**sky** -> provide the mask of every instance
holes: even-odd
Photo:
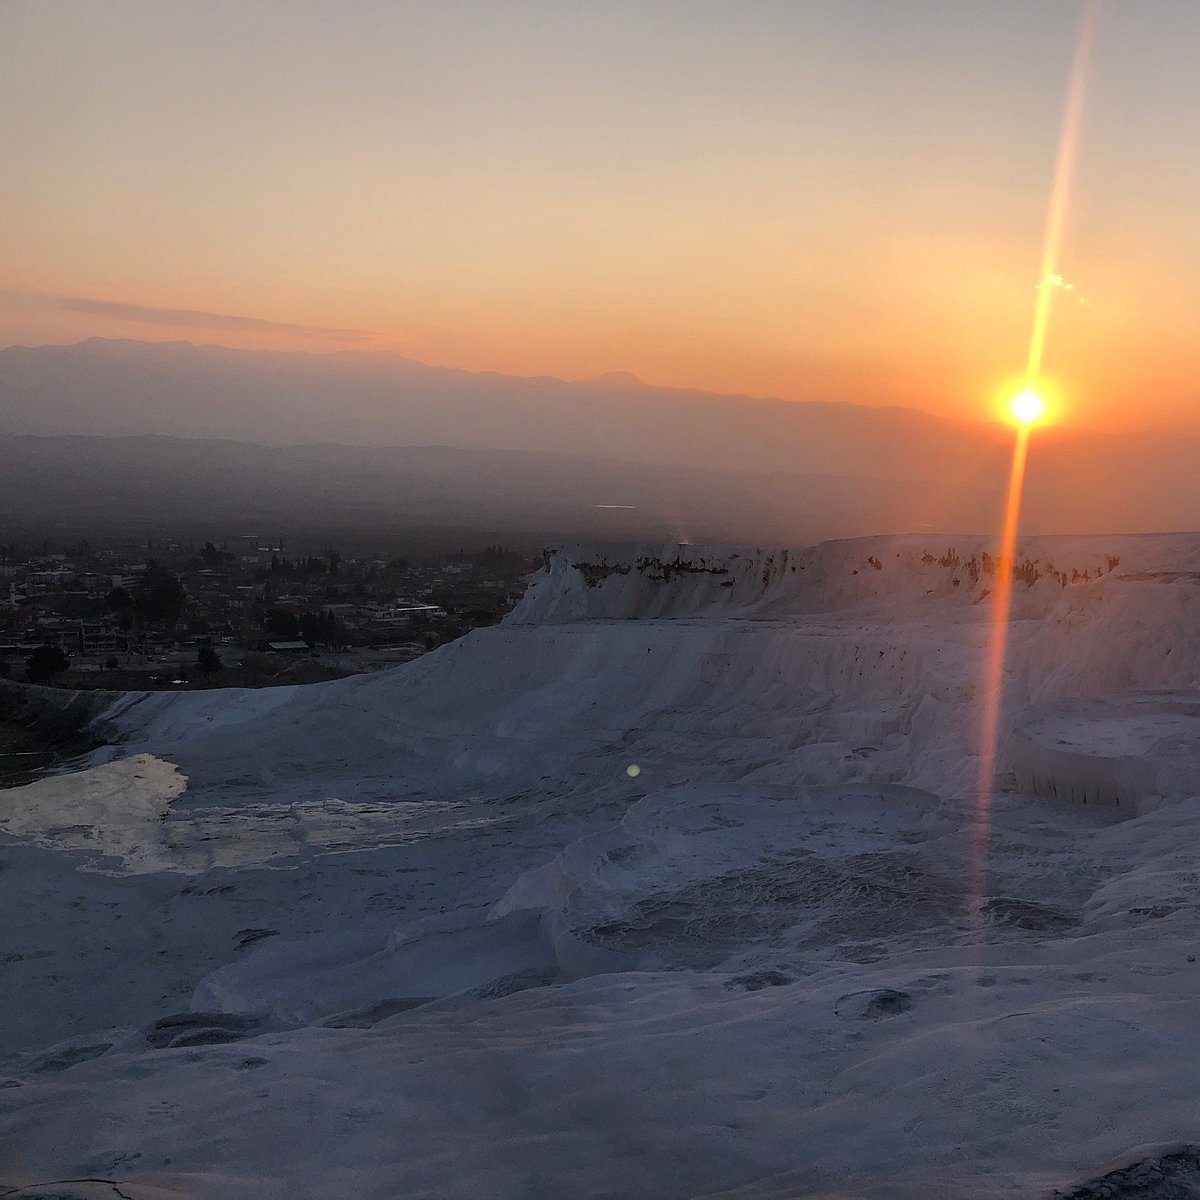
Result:
[[[797,399],[909,405],[962,418],[985,417],[1025,366],[1062,117],[1082,11],[1076,0],[604,0],[464,0],[316,3],[293,0],[0,0],[0,345],[74,341],[93,336],[210,342],[250,348],[389,351],[440,365],[574,379],[627,370],[654,384]],[[1044,358],[1060,421],[1097,429],[1166,428],[1200,434],[1200,156],[1200,73],[1194,69],[1200,9],[1192,0],[1097,0],[1078,146]]]

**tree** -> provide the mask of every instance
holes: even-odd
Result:
[[[205,675],[211,675],[223,669],[223,665],[217,652],[210,644],[204,644],[199,647],[195,666]]]
[[[264,618],[264,627],[270,637],[285,640],[294,640],[300,636],[301,629],[299,620],[295,615],[283,609],[273,607],[266,610]]]
[[[68,669],[69,659],[65,652],[58,645],[44,644],[37,646],[27,660],[27,678],[33,682],[43,682]]]
[[[234,557],[232,553],[217,548],[211,541],[207,541],[199,553],[200,558],[206,568],[213,570],[220,568],[225,563]]]
[[[110,590],[105,597],[103,602],[106,611],[117,613],[123,613],[132,612],[134,608],[134,599],[128,590],[121,587],[117,587]]]
[[[165,568],[151,559],[138,581],[134,596],[135,605],[140,616],[149,622],[171,624],[177,620],[186,598],[186,594],[180,581]]]

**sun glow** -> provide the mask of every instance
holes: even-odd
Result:
[[[1036,391],[1030,388],[1026,388],[1015,395],[1010,402],[1010,412],[1013,419],[1018,425],[1026,427],[1042,422],[1046,418],[1047,407],[1045,399]]]

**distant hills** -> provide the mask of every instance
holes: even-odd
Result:
[[[156,435],[191,438],[223,438],[273,444],[316,442],[358,445],[450,445],[468,448],[535,451],[627,461],[742,471],[778,470],[925,479],[932,463],[959,458],[963,447],[989,436],[984,428],[947,422],[911,409],[871,409],[848,404],[798,403],[652,387],[623,372],[577,383],[546,377],[522,378],[433,367],[391,355],[363,352],[312,354],[238,350],[215,346],[93,339],[71,346],[10,347],[0,352],[0,431],[31,434]],[[915,452],[898,459],[901,444]]]
[[[943,420],[915,410],[757,399],[652,387],[623,372],[579,382],[448,370],[376,353],[309,355],[93,339],[74,345],[0,350],[0,522],[27,528],[50,521],[63,528],[181,527],[204,529],[223,522],[349,529],[468,530],[555,536],[794,542],[881,532],[982,530],[993,527],[1006,475],[1009,434],[997,426]],[[1031,532],[1136,532],[1200,527],[1200,440],[1150,433],[1120,437],[1048,429],[1038,434],[1031,459],[1026,526]]]

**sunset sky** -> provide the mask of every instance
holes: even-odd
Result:
[[[806,399],[905,404],[969,418],[989,415],[997,388],[1024,368],[1062,111],[1081,12],[1074,0],[860,0],[520,2],[302,3],[297,0],[8,0],[0,5],[0,135],[6,178],[0,193],[0,344],[75,341],[92,335],[307,350],[384,349],[441,365],[576,378],[625,369],[657,384]],[[1191,0],[1099,3],[1070,208],[1046,355],[1065,421],[1098,428],[1165,427],[1200,433],[1200,131],[1200,6]]]

